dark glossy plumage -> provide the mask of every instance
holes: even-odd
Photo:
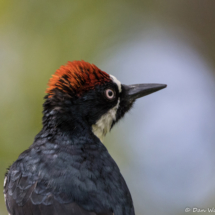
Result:
[[[5,189],[7,207],[10,214],[24,215],[25,214],[45,215],[50,214],[79,214],[83,215],[98,214],[112,214],[113,210],[117,214],[133,214],[132,203],[128,189],[123,178],[120,173],[119,169],[105,148],[98,139],[87,136],[77,137],[74,141],[79,144],[70,145],[71,141],[68,137],[64,136],[63,140],[60,145],[54,141],[49,141],[47,137],[42,137],[42,132],[36,139],[34,143],[29,149],[22,153],[18,159],[10,168],[7,175],[7,179]],[[59,138],[63,135],[59,132]]]
[[[135,100],[140,97],[152,93],[167,86],[155,84],[151,85],[133,85],[127,86],[123,85],[114,77],[102,71],[95,66],[83,61],[74,61],[69,63],[58,70],[50,80],[45,99],[43,115],[43,127],[41,131],[35,138],[35,140],[28,150],[24,151],[8,170],[5,177],[4,193],[7,209],[10,215],[127,215],[135,215],[132,199],[130,193],[117,165],[114,161],[101,141],[102,138],[113,126],[132,106]]]
[[[24,151],[9,169],[6,175],[6,183],[4,187],[5,198],[8,211],[11,215],[68,215],[113,215],[134,215],[134,209],[130,193],[117,165],[109,154],[106,148],[92,131],[92,125],[110,109],[118,103],[119,92],[117,84],[113,82],[108,74],[101,71],[96,75],[96,67],[92,67],[89,72],[82,61],[78,68],[75,63],[75,73],[76,88],[68,88],[69,78],[72,79],[72,74],[65,75],[64,67],[62,80],[54,76],[55,85],[51,80],[49,94],[45,97],[43,123],[43,128],[40,133],[36,136],[35,140],[28,150]],[[115,98],[109,102],[104,95],[104,90],[111,87],[115,92]],[[82,94],[78,96],[79,89],[82,85],[87,89]],[[88,79],[86,82],[80,76],[83,72]],[[99,83],[92,88],[92,83]],[[85,87],[87,82],[91,88]],[[76,74],[79,69],[80,71],[79,75]],[[62,73],[58,70],[58,74]]]

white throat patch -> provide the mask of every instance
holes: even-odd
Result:
[[[119,92],[123,91],[122,90],[121,85],[121,83],[115,76],[111,75],[110,74],[110,78],[113,79],[111,80],[117,84]]]
[[[4,191],[4,199],[6,203],[6,196],[5,191],[5,187],[7,179],[7,176],[5,176],[4,181],[3,189],[4,187],[3,191],[4,189],[3,193]]]
[[[113,122],[116,118],[117,109],[118,109],[120,101],[120,99],[118,99],[118,101],[116,105],[106,113],[103,115],[101,117],[93,126],[92,124],[92,130],[94,134],[95,135],[99,138],[102,143],[104,138],[104,137],[110,130],[111,126]]]

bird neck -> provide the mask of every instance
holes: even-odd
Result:
[[[43,106],[44,107],[43,116],[43,128],[38,135],[39,138],[46,138],[50,141],[55,142],[61,141],[61,144],[85,144],[85,142],[89,142],[89,140],[93,140],[94,143],[99,141],[92,131],[92,126],[84,119],[80,117],[82,117],[79,113],[76,106],[71,104],[71,101],[64,98],[64,99],[58,97],[54,99],[50,99],[45,96],[46,100]],[[83,139],[88,140],[83,142]]]

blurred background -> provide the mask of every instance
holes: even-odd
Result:
[[[169,85],[166,89],[138,100],[133,108],[122,121],[115,126],[104,142],[110,153],[118,164],[125,178],[132,195],[137,215],[173,215],[191,214],[194,207],[200,209],[215,208],[215,52],[215,0],[209,0],[139,0],[79,1],[75,0],[53,1],[32,0],[28,1],[12,1],[0,0],[0,178],[0,182],[3,186],[5,169],[15,161],[20,153],[31,145],[35,136],[41,130],[42,105],[48,80],[59,67],[69,61],[82,59],[96,65],[103,70],[117,77],[124,84],[145,83],[163,83]],[[2,193],[0,197],[0,215],[7,214]],[[185,208],[190,208],[191,212],[185,212]],[[206,212],[200,214],[210,214]]]

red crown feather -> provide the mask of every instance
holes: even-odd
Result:
[[[68,91],[76,92],[77,95],[81,95],[83,92],[93,88],[97,85],[100,85],[111,81],[110,75],[101,70],[93,64],[91,64],[82,60],[83,61],[76,61],[70,62],[70,61],[65,65],[61,66],[52,76],[49,81],[48,86],[46,93],[48,93],[50,98],[54,93],[53,90],[57,88],[67,93],[68,93]]]

